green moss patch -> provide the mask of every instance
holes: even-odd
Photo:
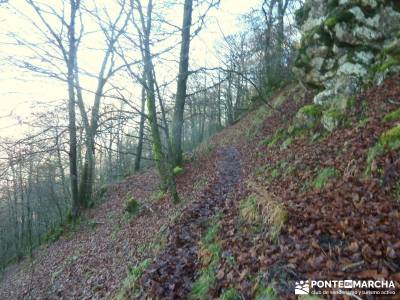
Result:
[[[399,60],[395,58],[388,58],[388,59],[384,61],[381,65],[377,67],[377,71],[380,72],[384,72],[388,70],[390,68],[395,65],[400,65],[400,60]]]
[[[281,150],[286,149],[288,148],[291,143],[292,145],[293,139],[293,137],[288,137],[290,138],[285,139],[282,144],[280,148]]]
[[[274,300],[279,300],[277,292],[275,290],[272,285],[270,285],[266,287],[265,286],[261,286],[261,287],[257,289],[255,297],[256,300],[261,300],[265,299]]]
[[[338,109],[331,109],[329,110],[324,112],[321,120],[323,125],[325,129],[331,132],[341,125],[343,121],[345,116],[343,112]]]
[[[322,113],[322,106],[318,104],[310,104],[302,107],[298,112],[309,116],[319,117]]]
[[[166,192],[160,189],[161,190],[158,190],[152,193],[152,195],[150,197],[151,201],[156,202],[156,203],[160,201],[166,196]]]
[[[388,147],[391,151],[400,147],[400,124],[398,124],[398,125],[392,128],[385,132],[380,136],[379,143],[383,146]]]
[[[318,189],[322,189],[328,182],[331,178],[337,177],[339,174],[339,172],[334,168],[325,168],[321,170],[320,170],[317,175],[314,181],[314,187]]]
[[[313,129],[319,124],[323,111],[323,109],[321,105],[315,104],[310,104],[303,107],[298,111],[296,115],[295,124],[294,124],[297,128],[304,129]]]
[[[176,176],[177,176],[183,173],[184,171],[184,169],[182,167],[178,166],[176,166],[173,170],[173,175]]]
[[[325,26],[331,29],[332,28],[338,23],[341,22],[347,22],[354,18],[354,15],[350,12],[349,12],[347,8],[343,8],[341,5],[340,7],[338,7],[332,11],[327,19],[324,23]]]
[[[384,154],[387,150],[394,150],[400,148],[400,124],[397,124],[396,126],[383,133],[380,137],[378,141],[374,146],[369,149],[367,157],[367,167],[366,174],[369,174],[371,170],[371,165],[375,158],[380,155]]]
[[[57,241],[63,235],[64,231],[63,227],[59,226],[58,227],[52,228],[45,234],[44,238],[45,242],[47,242],[51,243]]]
[[[140,290],[138,285],[138,281],[141,277],[146,269],[149,267],[150,263],[150,259],[146,259],[131,269],[128,275],[123,282],[119,292],[116,297],[117,300],[128,299],[134,298],[139,295],[138,294]]]
[[[386,122],[390,122],[400,120],[400,108],[398,109],[393,111],[389,113],[384,117],[383,121]]]
[[[221,300],[238,300],[242,299],[241,295],[235,288],[231,287],[223,291],[222,293],[218,299]]]
[[[394,56],[399,55],[400,57],[400,39],[397,39],[395,40],[387,46],[383,50],[385,54],[392,55]]]
[[[263,142],[267,147],[272,147],[274,146],[280,141],[286,137],[286,133],[284,129],[281,128],[277,130],[276,131],[271,137],[266,138]]]
[[[384,148],[380,143],[376,143],[374,146],[369,149],[367,156],[367,167],[366,174],[369,174],[371,169],[371,165],[374,159],[378,156],[384,153]]]
[[[131,196],[132,197],[128,197],[125,202],[125,211],[131,215],[137,215],[140,211],[141,207],[139,203],[135,198]]]
[[[219,226],[214,219],[214,222],[209,228],[203,239],[201,240],[199,250],[199,256],[201,260],[203,267],[200,271],[200,273],[193,285],[190,296],[190,299],[200,300],[204,300],[209,299],[208,295],[210,290],[214,285],[216,281],[216,277],[217,267],[219,263],[221,255],[221,247],[220,243],[217,238]]]

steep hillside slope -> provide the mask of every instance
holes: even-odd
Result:
[[[400,289],[400,128],[400,75],[394,77],[354,98],[347,106],[345,114],[335,115],[336,125],[327,132],[322,124],[323,108],[311,103],[313,95],[294,85],[286,87],[273,98],[272,107],[263,105],[248,114],[241,121],[217,134],[186,159],[183,173],[177,177],[179,191],[185,200],[179,206],[173,206],[167,196],[157,192],[158,179],[152,169],[107,189],[107,202],[89,212],[79,228],[72,234],[62,236],[60,240],[37,251],[33,260],[24,262],[9,269],[0,285],[0,299],[78,298],[83,299],[113,298],[124,299],[138,298],[165,299],[295,299],[294,284],[296,280],[314,279],[394,279]],[[126,203],[133,196],[140,203],[137,215],[129,216],[124,210]]]
[[[238,150],[241,154],[242,175],[240,183],[225,201],[225,205],[209,223],[209,229],[205,231],[197,246],[196,275],[192,278],[174,279],[174,273],[169,273],[177,263],[176,259],[169,260],[162,254],[151,264],[132,290],[137,297],[166,298],[180,292],[185,284],[191,287],[190,297],[194,299],[253,299],[294,298],[294,284],[296,280],[317,279],[392,279],[399,284],[400,268],[400,221],[399,176],[400,164],[398,127],[400,99],[400,76],[395,76],[381,86],[373,88],[355,98],[341,117],[340,126],[332,132],[324,130],[321,121],[321,107],[310,104],[312,95],[306,95],[303,99],[291,88],[275,98],[275,102],[284,101],[275,113],[264,106],[250,114],[239,123],[215,136],[210,147],[220,149],[228,145]],[[182,250],[181,244],[170,238],[168,248],[174,247],[177,254]],[[392,140],[386,143],[384,137]]]
[[[179,189],[183,202],[179,205],[173,205],[168,197],[158,190],[159,180],[156,170],[152,169],[131,177],[122,182],[109,187],[104,197],[106,201],[100,206],[88,211],[78,226],[67,225],[64,229],[64,233],[59,240],[51,244],[43,246],[36,250],[32,260],[27,259],[22,262],[7,269],[0,283],[0,299],[52,299],[56,298],[73,299],[100,299],[113,297],[131,268],[150,255],[154,255],[159,252],[155,245],[162,243],[165,238],[169,225],[190,201],[185,199],[196,199],[208,180],[208,171],[212,166],[212,157],[197,157],[195,162],[185,165],[185,174],[177,179]],[[138,212],[130,216],[125,210],[129,199],[136,199],[140,203]]]

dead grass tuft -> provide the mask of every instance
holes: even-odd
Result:
[[[265,226],[268,230],[269,237],[273,242],[277,242],[280,234],[288,219],[288,213],[283,203],[277,201],[271,194],[259,187],[253,184],[249,185],[253,191],[253,193],[245,199],[241,201],[239,208],[241,217],[248,222]]]

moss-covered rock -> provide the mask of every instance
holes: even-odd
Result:
[[[338,6],[328,15],[326,21],[325,19],[324,25],[328,28],[333,28],[337,23],[342,22],[347,22],[353,19],[354,18],[354,14],[345,6]]]
[[[310,104],[303,107],[297,112],[295,120],[296,126],[296,127],[300,128],[311,129],[315,128],[319,123],[321,118],[323,109],[321,105],[317,104]]]
[[[323,127],[327,130],[331,132],[341,125],[345,115],[344,114],[343,112],[337,109],[330,109],[330,110],[323,112],[323,114],[321,120]]]
[[[326,105],[338,100],[343,96],[351,96],[357,94],[372,83],[380,84],[386,77],[400,71],[400,11],[394,1],[360,0],[306,0],[305,5],[298,13],[299,22],[302,26],[302,39],[295,62],[294,72],[301,81],[312,88],[318,88],[319,93],[314,96],[314,103]]]
[[[400,55],[400,39],[397,38],[391,42],[386,46],[384,48],[384,53],[390,55],[395,56]]]

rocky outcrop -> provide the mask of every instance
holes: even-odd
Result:
[[[373,83],[378,85],[389,75],[400,71],[400,1],[392,0],[306,0],[305,4],[296,14],[296,20],[302,29],[302,37],[295,63],[294,71],[302,82],[319,90],[314,99],[315,103],[323,105],[343,102],[344,98],[357,94],[365,87]]]

